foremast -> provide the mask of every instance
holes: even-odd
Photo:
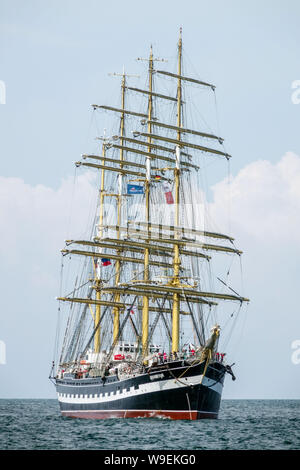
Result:
[[[98,257],[97,264],[94,263],[94,284],[96,292],[96,299],[97,303],[95,306],[96,315],[95,313],[94,328],[95,333],[94,342],[94,351],[97,355],[100,351],[101,325],[100,326],[101,304],[100,305],[101,297],[101,287],[100,268],[99,268],[101,260]],[[101,240],[103,229],[102,231],[103,217],[105,189],[104,170],[102,168],[101,175],[100,191],[99,210],[99,223],[98,236]],[[106,148],[104,142],[102,148],[102,158],[105,163],[105,156]]]

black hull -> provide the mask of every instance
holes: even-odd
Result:
[[[226,370],[223,364],[215,363],[208,367],[203,378],[204,364],[193,366],[177,362],[153,369],[147,373],[121,381],[115,376],[109,377],[104,380],[100,378],[77,379],[67,378],[60,380],[56,379],[56,387],[62,416],[99,419],[117,417],[165,417],[173,419],[186,419],[217,418],[219,410],[224,379]]]

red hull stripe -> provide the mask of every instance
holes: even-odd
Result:
[[[66,411],[61,411],[62,415],[65,416],[74,418],[97,419],[122,418],[138,418],[136,417],[151,418],[162,417],[176,420],[180,419],[189,420],[193,420],[207,418],[212,418],[216,419],[219,413],[196,411],[183,411],[161,410],[106,410],[108,411],[100,410],[88,410],[84,411],[76,410],[68,410]]]

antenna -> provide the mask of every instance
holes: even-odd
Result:
[[[149,62],[150,60],[155,61],[164,62],[168,62],[168,60],[163,58],[153,58],[152,53],[152,46],[151,44],[150,51],[150,55],[152,56],[151,60],[150,58],[145,58],[139,57],[135,60],[142,61],[147,61]]]
[[[123,65],[123,72],[121,73],[114,72],[112,73],[108,73],[109,76],[120,76],[124,78],[125,77],[131,77],[140,78],[140,75],[134,74],[129,74],[125,73],[125,68]]]
[[[103,132],[103,136],[99,137],[96,137],[95,140],[99,140],[103,141],[103,143],[106,147],[110,148],[109,147],[112,145],[111,140],[113,140],[113,136],[108,137],[106,134],[106,129],[104,129]]]

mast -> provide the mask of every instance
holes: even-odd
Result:
[[[101,298],[101,281],[99,273],[99,268],[100,258],[98,258],[97,267],[98,268],[94,268],[94,281],[96,292],[96,299],[98,303],[96,304],[96,308],[94,326],[95,330],[94,345],[94,352],[99,354],[100,350],[100,335],[101,331],[99,323],[100,319],[101,311],[101,306],[100,302]],[[99,238],[102,238],[103,213],[104,201],[104,174],[105,170],[103,168],[101,171],[100,200],[99,217],[99,230],[98,234]],[[105,162],[105,141],[102,146],[102,156]]]
[[[149,145],[148,149],[148,154],[146,157],[146,170],[145,193],[146,215],[145,213],[146,222],[148,229],[148,238],[151,239],[150,226],[149,228],[150,220],[150,193],[151,171],[151,146]],[[149,297],[144,295],[143,299],[142,322],[142,355],[144,356],[147,354],[149,329]],[[153,55],[152,46],[151,44],[149,63],[149,87],[148,110],[148,122],[147,129],[149,134],[151,134],[152,128],[151,119],[152,121],[152,99],[153,77]],[[144,256],[144,280],[146,284],[149,280],[149,248],[146,246]],[[151,145],[152,140],[149,136],[147,140]]]
[[[182,94],[181,78],[182,56],[182,30],[180,27],[180,34],[178,46],[178,73],[177,96],[177,140],[181,141],[181,134],[180,129],[182,125],[181,118]],[[179,346],[179,325],[180,299],[178,293],[174,293],[173,298],[172,328],[172,352],[178,352]],[[179,227],[179,222],[180,186],[180,147],[178,143],[176,146],[176,166],[174,170],[175,188],[175,226]],[[179,276],[180,270],[180,253],[179,244],[174,244],[173,274],[172,285],[177,286],[181,285]],[[176,230],[174,233],[176,239],[178,239],[178,233]]]
[[[123,145],[123,140],[125,125],[125,97],[126,81],[125,70],[123,69],[122,81],[121,88],[121,109],[124,111],[121,113],[120,124],[120,136],[121,148]],[[121,171],[118,176],[118,184],[117,207],[117,228],[121,225],[122,194],[123,180],[123,174]],[[113,309],[113,342],[117,341],[119,335],[120,315],[120,311],[118,306]],[[115,264],[116,272],[115,280],[115,284],[117,287],[120,281],[121,269],[121,260],[117,259]],[[120,169],[123,169],[123,165],[122,163],[124,159],[123,154],[123,147],[120,150]],[[120,303],[120,295],[116,294],[115,298],[115,302]],[[119,227],[116,234],[118,240],[120,238],[120,232]],[[121,250],[118,250],[116,254],[121,255]]]
[[[125,67],[123,67],[123,74],[115,73],[110,75],[122,76],[121,87],[121,109],[116,110],[121,113],[120,122],[120,137],[119,135],[120,142],[119,151],[120,149],[119,167],[115,169],[111,169],[118,172],[118,193],[110,196],[116,196],[117,202],[117,224],[116,237],[118,241],[120,237],[121,215],[123,199],[123,174],[136,174],[136,172],[130,172],[130,170],[124,169],[124,164],[126,168],[126,161],[124,161],[124,148],[125,126],[125,115],[129,113],[125,108],[125,94],[127,86],[126,85],[126,76],[132,77],[137,75],[129,75],[125,74]],[[116,302],[116,306],[113,310],[113,343],[116,342],[119,336],[120,328],[120,310],[119,306],[120,300],[120,294],[116,294],[114,301]],[[122,255],[122,248],[117,250],[117,256],[115,266],[115,286],[119,285],[121,277]],[[114,108],[106,107],[108,109],[115,110]],[[114,162],[114,160],[110,158],[110,162]],[[98,107],[97,105],[93,105],[94,107]]]

